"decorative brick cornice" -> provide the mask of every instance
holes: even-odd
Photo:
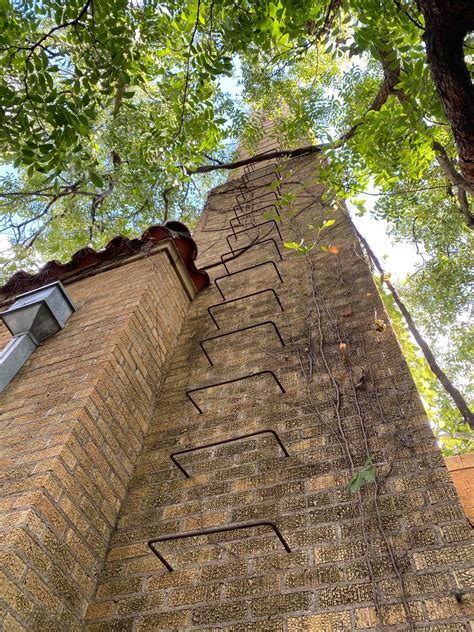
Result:
[[[172,239],[198,291],[209,285],[209,275],[203,270],[198,269],[195,265],[195,260],[197,256],[197,246],[191,236],[188,228],[179,222],[169,222],[165,225],[157,225],[149,227],[140,238],[131,239],[123,236],[118,236],[112,239],[102,251],[96,251],[89,247],[81,249],[75,253],[67,263],[61,263],[55,260],[49,261],[36,273],[31,273],[21,270],[15,273],[0,289],[0,302],[6,300],[15,295],[58,280],[70,280],[78,274],[82,274],[89,270],[99,270],[102,265],[125,259],[131,256],[148,251],[159,242],[168,239]]]

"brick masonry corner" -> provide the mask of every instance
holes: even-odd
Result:
[[[0,397],[1,454],[0,531],[1,595],[4,601],[5,630],[80,630],[113,529],[149,425],[164,367],[174,348],[190,300],[164,250],[154,255],[68,285],[67,289],[77,309],[65,328],[39,348]],[[0,346],[8,341],[9,333],[3,328],[0,332]]]

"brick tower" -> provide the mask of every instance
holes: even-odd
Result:
[[[205,285],[192,263],[177,271],[169,266],[173,256],[158,253],[75,281],[69,286],[79,308],[66,329],[38,352],[0,398],[5,426],[15,417],[30,425],[27,394],[52,391],[57,410],[42,399],[39,424],[43,443],[25,457],[25,445],[11,439],[12,454],[32,471],[19,472],[6,497],[3,546],[9,590],[5,616],[11,630],[84,630],[88,632],[177,630],[280,631],[424,630],[454,632],[470,630],[469,599],[473,584],[471,530],[441,457],[416,389],[346,212],[323,202],[315,157],[305,156],[279,163],[272,161],[244,168],[211,192],[194,236],[199,248],[198,268],[207,269],[214,283],[194,297],[192,280]],[[54,359],[53,373],[69,370],[66,383],[77,381],[61,401],[65,385],[38,386],[36,377]],[[313,244],[318,224],[335,219],[306,253],[284,248],[282,242]],[[85,328],[91,332],[93,369],[83,359]],[[24,492],[26,476],[39,481],[34,494]],[[81,316],[81,301],[92,301],[94,310]],[[259,151],[278,147],[268,134]],[[67,369],[57,365],[68,357]]]

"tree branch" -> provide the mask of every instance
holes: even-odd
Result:
[[[165,209],[164,211],[163,222],[165,223],[168,221],[169,217],[169,195],[173,190],[174,186],[169,186],[161,191],[161,195],[164,202]]]
[[[329,31],[339,9],[341,8],[342,0],[329,0],[328,6],[322,26],[317,27],[313,21],[308,21],[305,26],[305,30],[311,38],[305,43],[292,48],[288,51],[284,51],[277,54],[273,57],[267,65],[274,64],[278,59],[283,57],[290,53],[292,53],[281,66],[271,73],[270,78],[272,78],[281,72],[298,57],[307,51],[319,41],[320,37]]]
[[[9,49],[14,49],[13,55],[21,51],[29,51],[26,60],[29,61],[34,52],[37,47],[44,48],[42,45],[44,41],[51,37],[56,31],[72,26],[76,26],[85,15],[91,5],[92,0],[86,0],[86,1],[77,17],[72,20],[62,23],[51,28],[47,33],[43,33],[39,39],[30,46],[12,46],[0,48],[0,50],[5,51]]]
[[[474,228],[474,217],[470,211],[467,193],[474,194],[474,186],[469,183],[456,169],[443,145],[437,141],[433,141],[432,146],[436,153],[437,160],[449,182],[458,187],[458,194],[459,208],[465,219],[466,223],[469,228]],[[379,48],[378,51],[380,55],[385,78],[394,86],[399,82],[401,70],[399,65],[394,68],[390,68],[388,57],[388,53]],[[402,105],[407,102],[408,98],[404,91],[392,88],[393,92]]]
[[[443,169],[447,178],[452,184],[461,188],[467,193],[474,196],[474,185],[469,183],[463,176],[462,174],[457,171],[445,148],[441,143],[434,141],[432,145],[436,153],[438,162]]]
[[[237,169],[244,166],[278,158],[285,157],[289,158],[319,152],[326,146],[321,144],[322,145],[311,145],[291,150],[279,150],[266,152],[244,159],[228,163],[224,163],[215,165],[205,165],[192,169],[185,170],[190,174],[208,173],[217,170],[230,170]]]
[[[431,370],[440,382],[469,426],[474,430],[474,414],[470,409],[467,403],[462,395],[438,364],[428,344],[424,339],[416,326],[410,313],[392,284],[389,280],[384,280],[404,318],[411,333],[418,344]],[[356,227],[352,224],[355,232],[367,253],[379,272],[383,275],[384,271],[379,261],[367,241],[359,232]]]
[[[457,196],[461,212],[465,219],[466,223],[469,228],[474,229],[474,215],[471,213],[467,193],[474,194],[474,187],[469,184],[465,179],[455,168],[447,153],[446,149],[438,141],[433,141],[433,149],[435,150],[437,159],[445,175],[449,182],[457,187]]]
[[[205,153],[201,154],[207,159],[219,165],[223,165],[224,163],[220,160],[216,158],[214,158]]]
[[[200,12],[201,6],[201,0],[197,0],[196,18],[188,48],[188,53],[186,65],[185,83],[182,97],[180,119],[179,126],[178,130],[176,134],[176,138],[180,138],[183,127],[185,114],[187,95],[189,85],[191,57],[192,53],[191,48],[193,46],[199,23]]]

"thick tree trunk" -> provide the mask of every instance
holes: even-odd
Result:
[[[425,39],[428,61],[435,84],[447,117],[450,123],[457,146],[462,174],[470,186],[474,185],[474,87],[464,60],[463,41],[467,33],[474,30],[474,0],[417,0],[425,21]]]

